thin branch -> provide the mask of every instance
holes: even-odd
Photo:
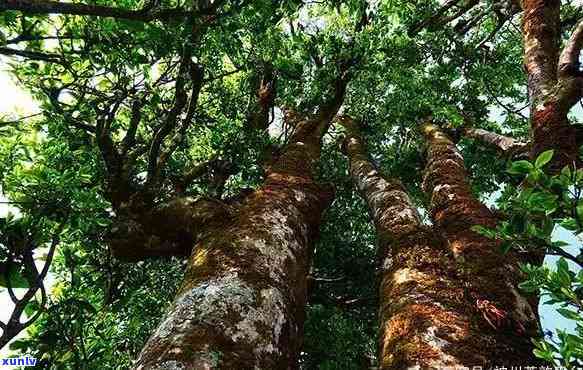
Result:
[[[44,280],[48,273],[57,246],[60,242],[60,235],[64,229],[66,221],[61,222],[53,234],[52,240],[48,250],[44,266],[39,274],[31,254],[29,256],[29,267],[32,268],[36,276],[34,280],[30,285],[27,291],[21,299],[16,299],[11,291],[11,298],[15,304],[14,308],[7,322],[0,322],[0,326],[3,330],[0,340],[0,348],[2,348],[22,331],[33,323],[40,315],[46,303],[47,299],[46,290],[44,286]],[[20,319],[25,310],[26,306],[31,302],[39,289],[41,292],[41,298],[38,311],[30,319],[23,323],[20,322]],[[9,293],[11,290],[9,280],[7,280],[9,288]],[[28,251],[32,253],[32,248]],[[8,266],[10,266],[10,260]]]
[[[190,70],[190,77],[192,81],[192,86],[186,116],[182,121],[179,128],[172,139],[172,140],[167,149],[162,151],[157,164],[159,168],[165,165],[168,159],[183,141],[186,135],[188,129],[192,123],[197,106],[199,95],[203,85],[203,81],[204,71],[203,67],[197,64],[192,64]]]
[[[237,73],[242,72],[242,70],[241,68],[237,68],[237,69],[214,76],[207,78],[203,80],[203,83],[205,83],[220,79],[224,78]]]
[[[440,9],[436,11],[434,15],[425,19],[411,27],[409,33],[410,36],[414,36],[422,30],[433,24],[438,22],[438,21],[449,9],[458,4],[462,0],[450,0],[444,4]]]
[[[32,118],[43,114],[44,113],[41,112],[37,113],[25,116],[14,120],[8,121],[0,121],[0,127],[7,126],[19,123],[23,121],[24,120]]]
[[[485,87],[489,95],[500,107],[504,108],[507,112],[507,113],[512,114],[518,115],[524,119],[527,120],[530,119],[521,112],[521,111],[526,108],[529,104],[521,108],[514,108],[509,106],[501,101],[496,94],[493,93],[490,86],[486,80],[483,80],[484,84]]]
[[[8,40],[6,42],[7,45],[12,44],[16,44],[22,42],[35,41],[52,40],[69,39],[73,40],[74,39],[81,39],[81,37],[71,36],[73,35],[67,36],[63,35],[63,36],[52,36],[30,35],[25,35],[23,34]]]
[[[495,27],[477,46],[477,48],[482,48],[486,43],[491,41],[505,24],[508,19],[509,18],[499,18]]]
[[[440,20],[440,25],[444,25],[457,19],[462,16],[469,11],[475,6],[478,5],[479,1],[477,0],[469,0],[467,4],[459,9],[458,11],[451,15],[447,17],[445,17]]]
[[[582,261],[575,256],[561,248],[555,247],[551,245],[547,246],[552,252],[548,253],[548,254],[560,256],[571,261],[575,263],[579,266],[583,268],[583,261]]]
[[[35,60],[54,63],[66,65],[66,62],[62,60],[60,56],[56,54],[45,53],[25,50],[20,50],[3,47],[0,47],[0,54],[10,56],[17,56],[26,58],[30,60]]]
[[[148,156],[148,163],[146,184],[149,186],[156,182],[157,182],[160,170],[159,161],[159,156],[163,141],[171,132],[176,125],[178,117],[186,104],[187,98],[185,87],[186,77],[188,76],[190,59],[185,53],[182,58],[175,84],[175,94],[174,105],[168,113],[163,123],[155,134],[151,144]]]
[[[0,10],[16,10],[31,14],[59,14],[89,16],[106,17],[146,22],[157,20],[165,22],[179,21],[192,15],[192,13],[183,8],[173,8],[161,9],[156,7],[148,8],[143,8],[139,10],[132,10],[120,8],[95,5],[44,0],[4,0],[0,5]]]
[[[140,100],[136,99],[132,104],[131,116],[129,126],[125,136],[122,142],[122,157],[125,157],[129,150],[131,149],[135,142],[135,138],[139,124],[141,120],[141,115],[142,103]]]

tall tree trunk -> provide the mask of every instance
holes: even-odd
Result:
[[[471,230],[472,226],[477,225],[490,228],[495,227],[496,220],[491,211],[473,196],[464,166],[463,158],[451,140],[437,127],[431,124],[425,124],[422,129],[427,142],[427,163],[424,179],[424,189],[431,194],[430,211],[435,230],[444,236],[456,261],[459,278],[465,285],[465,298],[469,309],[473,309],[480,318],[471,324],[472,340],[480,343],[481,353],[490,353],[483,360],[491,366],[500,364],[515,365],[535,363],[532,353],[533,347],[530,338],[538,335],[538,327],[536,310],[526,298],[521,295],[517,287],[522,277],[518,267],[519,260],[512,252],[502,254],[498,243]]]
[[[531,332],[536,330],[536,319],[531,311],[523,312],[523,307],[517,308],[513,290],[503,285],[504,297],[496,296],[497,300],[509,297],[515,306],[510,307],[518,313],[520,322],[514,323],[509,317],[501,318],[502,309],[510,309],[506,306],[497,307],[481,295],[477,295],[467,282],[474,278],[489,279],[491,275],[482,277],[482,271],[476,271],[476,277],[465,269],[472,265],[461,262],[462,257],[450,250],[451,234],[444,239],[441,235],[442,228],[431,229],[421,223],[417,211],[400,183],[396,180],[382,176],[368,158],[362,137],[356,123],[346,116],[340,119],[348,134],[342,149],[349,157],[351,178],[368,205],[370,214],[375,224],[382,262],[382,279],[379,292],[380,310],[379,356],[381,369],[407,369],[417,366],[423,369],[450,366],[470,367],[475,366],[514,365],[534,363],[529,340],[520,338],[528,325]],[[430,150],[437,154],[439,143],[430,140],[433,144]],[[441,151],[446,164],[451,165],[448,154]],[[490,285],[485,292],[490,293],[494,290]],[[450,141],[448,150],[456,149]],[[434,166],[436,171],[444,171],[440,166]],[[517,296],[522,304],[526,301]],[[479,243],[490,243],[486,239]]]
[[[142,351],[136,365],[137,369],[179,368],[184,369],[296,369],[301,344],[307,281],[311,260],[313,241],[317,234],[322,213],[332,200],[333,193],[330,187],[321,186],[314,181],[312,172],[320,156],[321,140],[342,101],[347,79],[336,85],[335,97],[323,105],[317,114],[310,119],[289,111],[285,119],[294,121],[295,129],[289,143],[269,169],[264,185],[246,197],[240,206],[233,210],[233,221],[212,231],[196,245],[188,263],[185,278],[169,311]]]
[[[442,240],[422,224],[417,211],[402,186],[397,180],[384,177],[370,161],[366,152],[365,145],[356,123],[348,117],[342,117],[341,122],[347,130],[347,137],[342,148],[350,161],[350,175],[360,194],[366,201],[376,229],[382,272],[379,293],[380,306],[379,315],[379,356],[381,369],[407,369],[417,365],[423,368],[438,368],[444,366],[480,364],[480,349],[468,340],[468,330],[472,316],[468,316],[464,308],[462,285],[457,281],[454,263]]]
[[[578,162],[578,147],[576,141],[576,130],[568,121],[567,115],[571,107],[580,99],[582,83],[579,68],[579,55],[583,30],[580,24],[575,30],[570,40],[560,54],[560,0],[522,0],[523,14],[524,63],[528,81],[532,142],[531,157],[535,158],[544,151],[553,149],[555,153],[548,169],[555,174],[565,166]]]

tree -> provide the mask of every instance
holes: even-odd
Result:
[[[41,366],[59,368],[150,368],[180,363],[187,367],[231,368],[236,367],[353,369],[424,364],[489,364],[484,358],[496,352],[501,364],[536,361],[531,353],[550,362],[557,352],[571,366],[577,365],[578,340],[561,333],[561,341],[544,340],[537,322],[537,293],[551,292],[571,319],[580,314],[577,271],[562,262],[556,273],[539,262],[544,253],[559,253],[574,264],[580,257],[552,240],[549,227],[571,223],[578,232],[576,169],[561,170],[578,162],[577,128],[566,117],[578,99],[579,7],[557,2],[476,1],[404,2],[351,0],[310,2],[294,1],[140,1],[121,2],[4,1],[0,6],[0,51],[12,76],[36,99],[39,111],[20,117],[13,114],[0,121],[0,184],[7,203],[15,213],[0,223],[2,284],[16,303],[12,322],[2,326],[6,341],[26,326],[28,337],[12,342],[12,349],[42,358]],[[357,128],[346,119],[343,133],[330,123],[343,113],[362,118]],[[421,135],[418,122],[432,114],[434,123]],[[34,266],[47,249],[52,251],[45,269]],[[523,106],[539,107],[543,103],[545,113],[525,115]],[[351,163],[337,148],[341,134],[349,136],[344,147]],[[524,263],[535,249],[540,260],[529,266]],[[524,41],[526,48],[528,84],[522,66]],[[484,206],[501,193],[497,210]],[[380,352],[375,349],[377,327],[381,327]],[[394,210],[406,211],[406,228]],[[456,349],[434,345],[445,341],[456,344]],[[56,281],[52,287],[41,278],[48,274]],[[382,183],[391,191],[370,190]],[[28,288],[26,299],[19,300],[21,288]],[[524,13],[523,29],[516,24]]]
[[[285,368],[297,362],[300,349],[301,333],[312,244],[319,228],[320,216],[333,197],[332,190],[315,182],[312,173],[320,154],[321,140],[342,102],[348,79],[348,70],[340,70],[334,85],[334,95],[322,104],[313,117],[304,117],[292,111],[286,111],[284,120],[294,129],[289,142],[266,171],[266,180],[262,186],[223,212],[223,223],[205,226],[210,228],[196,246],[188,264],[184,281],[167,316],[147,343],[138,359],[137,368],[153,368],[168,365],[198,368],[242,368],[252,366],[263,368]]]
[[[415,207],[398,180],[384,178],[368,159],[358,126],[351,118],[341,119],[348,133],[344,146],[350,160],[350,172],[353,180],[369,205],[369,211],[375,223],[382,256],[383,276],[379,294],[380,298],[381,331],[380,340],[381,368],[405,367],[419,365],[432,368],[443,366],[494,366],[492,360],[505,364],[532,363],[534,359],[528,337],[536,335],[537,325],[535,310],[518,291],[518,264],[502,254],[491,241],[470,230],[475,225],[491,226],[495,221],[489,210],[471,196],[460,154],[445,134],[434,125],[426,124],[422,129],[428,143],[425,176],[425,187],[431,194],[431,212],[434,228],[423,226]]]

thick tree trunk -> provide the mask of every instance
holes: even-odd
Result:
[[[319,139],[304,137],[289,145],[262,187],[247,197],[230,225],[217,230],[197,244],[188,264],[186,276],[172,308],[144,348],[138,361],[137,369],[164,368],[171,365],[177,368],[202,369],[293,368],[297,362],[301,340],[304,307],[306,299],[306,281],[310,264],[312,242],[318,230],[321,214],[331,200],[332,193],[315,183],[311,175],[311,165],[317,158]]]
[[[468,314],[465,309],[467,305],[463,298],[463,286],[456,278],[455,264],[443,242],[421,223],[418,213],[402,186],[397,180],[383,177],[368,158],[364,143],[356,125],[350,118],[344,117],[341,121],[348,133],[343,148],[350,161],[350,175],[359,192],[366,201],[376,229],[382,266],[382,273],[379,294],[380,305],[379,316],[379,357],[381,369],[408,369],[418,365],[423,369],[478,364],[482,364],[481,357],[485,355],[468,334],[474,313]]]
[[[313,178],[313,170],[320,156],[321,140],[342,101],[348,77],[343,74],[335,86],[335,95],[310,119],[288,111],[287,120],[293,120],[295,129],[289,143],[269,169],[263,186],[247,196],[239,207],[232,212],[233,218],[228,225],[214,228],[196,245],[188,263],[186,275],[175,300],[166,316],[143,349],[136,364],[136,369],[178,368],[183,369],[288,369],[297,368],[302,335],[308,276],[311,260],[313,241],[317,234],[322,213],[332,200],[332,187],[318,185]]]
[[[573,34],[572,38],[559,56],[560,30],[560,0],[523,0],[522,5],[524,12],[523,20],[524,58],[524,64],[528,79],[528,91],[530,103],[532,144],[531,151],[531,158],[535,158],[544,151],[553,149],[555,154],[549,166],[549,170],[553,173],[560,171],[564,166],[573,164],[578,161],[578,147],[576,141],[576,130],[569,122],[567,116],[569,110],[579,99],[581,95],[581,79],[579,71],[579,53],[581,49],[581,31],[578,27]]]
[[[446,238],[442,238],[442,231],[452,230],[460,221],[451,217],[446,220],[452,225],[436,227],[433,231],[422,224],[415,207],[399,182],[383,176],[368,159],[362,138],[354,121],[346,117],[340,120],[348,132],[343,148],[350,160],[350,174],[360,193],[367,202],[370,214],[375,224],[382,260],[382,279],[379,292],[380,308],[379,359],[381,369],[409,369],[418,365],[421,369],[432,369],[450,366],[459,367],[534,364],[529,338],[520,336],[536,332],[536,318],[515,289],[507,286],[508,279],[499,275],[491,282],[494,273],[500,273],[501,269],[491,272],[480,268],[481,260],[466,264],[457,250],[451,250],[452,243],[463,242],[459,235],[445,233]],[[447,172],[436,162],[438,154],[445,166],[451,166],[451,154],[459,156],[451,142],[445,147],[431,138],[429,175],[437,171],[443,179],[450,178],[452,171]],[[473,238],[479,238],[480,247],[491,248],[496,256],[498,251],[491,242],[472,233]],[[487,280],[488,284],[471,285],[473,279]],[[510,303],[504,306],[500,303],[507,298]],[[505,275],[511,273],[509,267],[504,268]],[[480,211],[488,210],[480,204]],[[490,257],[488,252],[479,255]],[[485,295],[475,288],[485,290]],[[486,268],[493,267],[486,261]],[[495,292],[497,296],[486,295]],[[457,207],[452,203],[452,211]]]
[[[484,364],[490,365],[511,365],[530,364],[536,362],[532,354],[533,346],[530,339],[538,334],[536,307],[532,307],[528,300],[522,296],[517,287],[521,277],[516,256],[512,253],[502,254],[498,243],[471,230],[471,226],[495,227],[496,220],[491,211],[474,197],[467,179],[462,156],[449,138],[437,127],[427,123],[422,129],[428,145],[427,163],[424,179],[424,189],[431,194],[431,216],[434,223],[434,228],[444,236],[456,261],[459,278],[465,285],[465,298],[469,309],[474,310],[476,317],[468,334],[471,342],[478,343]]]

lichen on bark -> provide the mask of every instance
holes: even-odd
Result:
[[[493,226],[495,221],[489,211],[471,195],[461,155],[446,135],[435,126],[425,126],[425,133],[429,148],[424,188],[431,194],[431,214],[434,224],[430,227],[422,224],[416,209],[402,185],[396,180],[383,176],[368,158],[364,142],[357,123],[347,116],[340,119],[348,134],[342,147],[350,162],[350,175],[360,194],[366,201],[376,229],[381,260],[381,282],[379,292],[379,360],[381,369],[407,369],[411,368],[432,369],[447,366],[474,366],[517,365],[534,362],[529,336],[536,330],[536,319],[527,302],[516,289],[518,271],[511,256],[501,256],[495,243],[468,230],[475,224]],[[507,313],[503,320],[494,321],[502,310]]]
[[[308,277],[314,240],[317,236],[322,213],[332,200],[333,194],[331,187],[315,183],[313,173],[320,156],[321,140],[340,104],[334,99],[332,110],[325,104],[322,110],[328,113],[309,116],[294,114],[297,119],[295,130],[290,142],[268,168],[264,184],[250,194],[238,205],[230,210],[228,223],[211,227],[197,243],[189,260],[183,283],[166,317],[144,347],[135,366],[136,369],[152,369],[172,363],[187,369],[289,369],[297,367],[301,344]]]

